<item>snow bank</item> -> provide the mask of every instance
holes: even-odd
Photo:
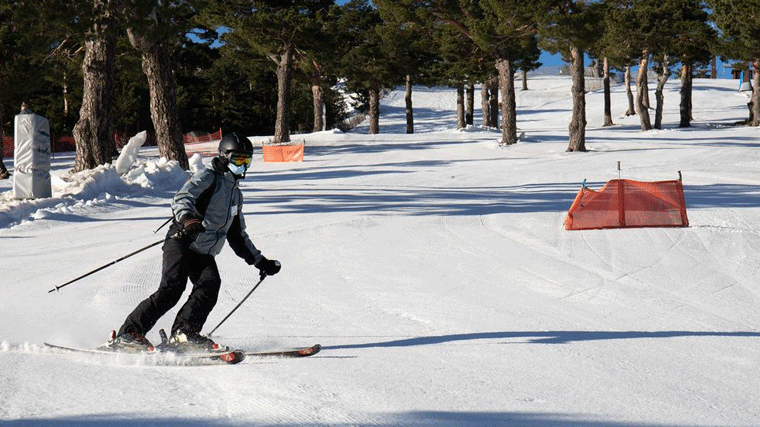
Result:
[[[25,222],[54,217],[54,214],[69,215],[86,206],[102,206],[112,201],[128,199],[135,197],[165,197],[167,191],[175,191],[189,178],[189,173],[181,168],[177,162],[161,158],[157,160],[146,160],[136,163],[121,175],[115,165],[109,164],[102,165],[97,168],[76,173],[68,171],[51,177],[53,197],[42,199],[18,200],[14,199],[12,190],[0,193],[0,228],[14,227]],[[195,170],[204,166],[197,155],[192,164]]]

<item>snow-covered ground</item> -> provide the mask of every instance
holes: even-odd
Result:
[[[571,105],[568,78],[537,78],[529,81],[530,91],[518,93],[518,125],[527,138],[513,147],[498,147],[500,132],[476,127],[455,131],[455,91],[441,88],[414,88],[416,134],[405,134],[403,92],[393,92],[383,100],[380,135],[367,135],[364,125],[347,134],[328,132],[293,137],[307,141],[303,164],[264,164],[259,155],[243,185],[249,233],[266,256],[282,261],[282,273],[266,279],[246,303],[214,334],[220,342],[246,350],[287,348],[320,342],[325,350],[309,359],[249,359],[236,366],[157,365],[148,359],[78,356],[46,350],[42,342],[95,348],[159,282],[161,250],[157,246],[50,294],[50,289],[162,238],[165,230],[153,233],[170,215],[168,202],[188,173],[157,158],[156,149],[141,149],[137,166],[121,178],[112,166],[74,175],[72,154],[55,155],[52,199],[13,201],[10,180],[0,182],[0,426],[133,426],[270,425],[487,426],[566,427],[587,426],[760,426],[760,129],[731,126],[747,116],[747,94],[736,92],[735,80],[695,80],[694,126],[678,129],[678,80],[667,83],[664,129],[640,133],[637,116],[623,117],[627,105],[622,85],[613,88],[614,127],[602,128],[602,93],[587,94],[587,153],[565,153]],[[674,180],[682,170],[690,227],[569,232],[563,229],[564,216],[584,178],[593,189],[618,176],[617,161],[621,161],[623,179]],[[226,248],[218,258],[223,280],[223,290],[204,330],[212,329],[256,283],[258,273]],[[168,313],[148,336],[158,342],[157,329],[170,327],[174,312]]]

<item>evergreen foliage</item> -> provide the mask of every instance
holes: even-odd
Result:
[[[757,32],[760,27],[760,17],[757,12],[760,7],[760,0],[710,0],[709,3],[713,10],[715,21],[721,32],[721,50],[724,55],[749,62],[753,64],[752,99],[748,105],[750,112],[748,123],[754,126],[760,126],[760,39]]]
[[[529,2],[506,0],[353,0],[339,5],[331,0],[191,0],[164,2],[153,0],[119,0],[123,11],[107,29],[116,41],[113,126],[117,133],[126,137],[141,130],[152,130],[149,84],[143,69],[143,52],[130,45],[127,30],[164,47],[172,66],[180,126],[183,132],[241,132],[251,135],[273,135],[279,127],[287,133],[317,131],[322,120],[328,129],[339,124],[347,115],[335,85],[340,82],[357,95],[357,108],[370,112],[370,100],[376,104],[382,89],[406,83],[471,87],[502,73],[503,143],[515,143],[513,90],[503,82],[513,81],[515,69],[531,70],[538,67],[539,45],[570,60],[573,50],[609,60],[614,67],[624,67],[642,59],[653,58],[664,74],[674,64],[705,63],[716,50],[729,57],[760,64],[760,39],[755,35],[760,22],[749,10],[760,8],[760,0],[639,0],[570,1],[548,0]],[[6,133],[12,132],[12,118],[23,101],[38,113],[49,118],[53,135],[70,135],[78,120],[83,96],[82,68],[84,42],[92,38],[107,3],[81,0],[7,0],[0,5],[0,124]],[[721,43],[716,46],[711,17],[719,27]]]

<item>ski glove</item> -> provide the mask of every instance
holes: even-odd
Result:
[[[269,275],[269,276],[277,274],[281,270],[281,265],[279,261],[275,260],[269,260],[263,256],[259,262],[255,264],[255,267],[259,269],[262,275]]]
[[[206,230],[202,223],[202,219],[199,218],[192,215],[187,215],[182,219],[183,233],[191,238],[195,238],[199,234]]]

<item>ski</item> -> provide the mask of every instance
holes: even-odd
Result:
[[[308,357],[316,354],[320,352],[322,347],[319,343],[312,346],[299,349],[272,351],[265,351],[245,352],[245,356],[256,357],[274,357],[293,358]]]
[[[181,363],[196,363],[213,362],[231,364],[237,364],[244,360],[246,355],[244,351],[238,350],[230,350],[215,352],[196,353],[172,351],[144,351],[136,352],[114,351],[95,349],[88,349],[58,345],[45,342],[45,346],[60,351],[95,355],[116,356],[137,356],[160,357],[161,355],[174,357]]]

